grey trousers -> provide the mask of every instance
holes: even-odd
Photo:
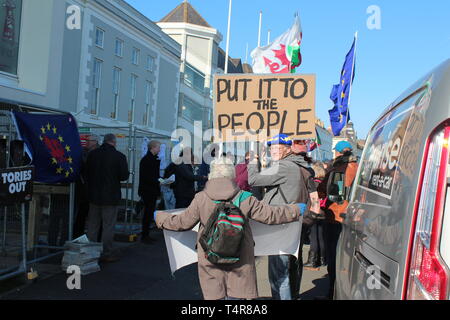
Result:
[[[117,218],[118,206],[101,206],[90,203],[89,206],[88,227],[88,231],[87,235],[90,241],[97,241],[99,231],[102,225],[102,233],[103,255],[107,256],[111,254],[113,246],[114,230]]]

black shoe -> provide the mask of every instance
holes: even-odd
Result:
[[[318,254],[310,250],[308,254],[308,260],[304,267],[308,268],[312,268],[316,269],[320,267]]]

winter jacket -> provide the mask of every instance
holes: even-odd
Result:
[[[304,168],[309,168],[309,164],[305,161],[304,157],[293,154],[291,154],[279,161],[274,162],[272,166],[259,172],[258,171],[256,163],[253,162],[248,165],[248,170],[249,184],[252,186],[266,187],[266,192],[263,200],[267,203],[274,205],[279,205],[292,203],[296,203],[299,199],[300,189],[305,187],[305,183],[300,183],[300,179],[302,179],[300,171],[300,166]]]
[[[208,176],[210,172],[210,165],[202,161],[198,171],[198,175],[206,177],[208,177]],[[197,186],[198,184],[198,191],[202,191],[204,189],[207,179],[198,181]]]
[[[235,179],[238,186],[241,190],[250,191],[251,189],[250,184],[249,186],[248,181],[247,162],[246,162],[236,165],[235,170],[236,179]]]
[[[323,181],[319,184],[318,189],[319,193],[323,194],[324,193],[328,195],[328,188],[330,177],[333,173],[344,173],[343,185],[347,190],[347,198],[343,199],[343,203],[334,203],[328,200],[325,207],[325,212],[328,222],[333,223],[342,223],[343,220],[341,216],[342,213],[346,213],[348,204],[348,198],[350,194],[350,190],[356,175],[358,167],[357,158],[350,153],[349,154],[337,157],[333,162],[332,166],[328,171]]]
[[[85,203],[89,201],[89,196],[88,192],[86,172],[87,170],[86,165],[87,157],[89,153],[89,151],[87,148],[83,147],[82,152],[82,156],[80,170],[80,174],[77,179],[76,182],[75,187],[75,191],[77,203]]]
[[[175,198],[180,199],[180,198],[189,199],[193,199],[195,195],[195,181],[205,181],[208,179],[198,175],[194,175],[193,166],[189,164],[181,163],[183,164],[175,165],[170,164],[166,169],[164,175],[164,179],[166,179],[175,173],[175,182],[173,187]]]
[[[264,224],[281,224],[296,221],[299,217],[299,210],[297,205],[277,206],[270,206],[263,202],[259,202],[253,195],[241,203],[240,208],[246,219],[247,226],[244,230],[244,238],[242,243],[240,261],[232,266],[221,266],[213,264],[206,259],[201,245],[197,245],[198,253],[198,274],[204,298],[208,300],[215,299],[221,299],[226,296],[236,298],[253,299],[258,297],[254,251],[254,242],[251,229],[248,225],[248,219],[253,219]],[[164,212],[159,213],[156,218],[156,224],[160,228],[176,231],[190,230],[200,221],[198,236],[202,234],[204,228],[216,205],[213,201],[222,200],[232,200],[240,190],[233,179],[219,178],[207,182],[204,191],[197,193],[190,206],[181,215],[174,215]]]
[[[138,195],[142,197],[158,197],[160,194],[160,183],[158,179],[160,178],[160,161],[157,155],[153,155],[149,150],[146,155],[141,159],[139,169],[139,182]]]
[[[125,155],[116,150],[114,146],[104,143],[98,148],[90,152],[89,152],[86,165],[87,169],[87,179],[89,195],[89,202],[96,205],[118,205],[121,199],[121,181],[127,180],[129,176],[128,165]]]

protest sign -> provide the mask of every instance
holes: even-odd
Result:
[[[301,228],[302,220],[290,223],[278,225],[266,225],[253,220],[249,220],[249,227],[251,228],[253,237],[255,244],[255,256],[264,256],[286,254],[291,254],[298,258],[301,233]],[[199,223],[192,229],[184,232],[164,230],[164,235],[166,247],[169,259],[170,268],[172,273],[183,267],[198,261],[196,246],[197,242],[199,227]],[[166,210],[172,214],[180,214],[184,212],[184,209]]]
[[[230,142],[250,140],[251,141],[260,141],[282,132],[294,139],[315,139],[315,75],[275,74],[257,75],[243,74],[241,75],[215,75],[214,82],[214,103],[214,122],[214,129],[218,130],[214,141]]]
[[[32,197],[33,189],[34,167],[14,167],[16,168],[4,169],[0,169],[0,204],[11,204],[24,202],[31,201]]]

